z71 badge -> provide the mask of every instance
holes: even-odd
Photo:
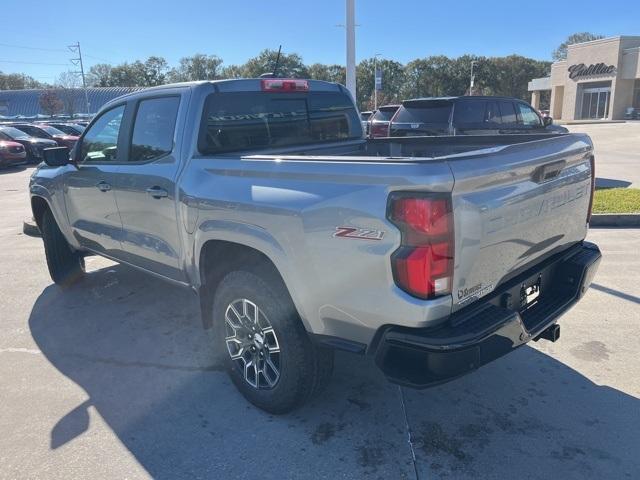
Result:
[[[332,237],[352,238],[356,239],[373,240],[382,240],[385,232],[379,230],[358,228],[352,227],[336,227],[336,230]]]

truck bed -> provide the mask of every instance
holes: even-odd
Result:
[[[384,182],[389,192],[398,189],[440,192],[447,188],[451,191],[455,231],[455,261],[452,294],[452,312],[460,309],[492,291],[519,271],[541,261],[549,255],[568,248],[585,238],[587,226],[587,217],[592,170],[591,166],[592,145],[588,136],[580,134],[550,134],[542,135],[463,136],[447,137],[408,137],[372,139],[336,148],[329,146],[298,152],[242,157],[248,161],[257,160],[284,164],[280,170],[290,168],[296,170],[308,162],[315,163],[314,171],[331,172],[332,183],[368,183],[367,173],[375,170],[378,176],[386,163],[389,175]],[[442,182],[442,167],[450,172],[451,182],[449,188]],[[412,172],[410,176],[397,177],[399,171]],[[439,179],[433,174],[438,165]],[[386,212],[380,211],[376,216],[384,216]],[[406,164],[404,171],[397,168]],[[353,177],[359,173],[360,181]],[[338,169],[336,163],[344,165]]]
[[[516,134],[512,135],[445,136],[405,137],[393,137],[369,139],[355,142],[342,142],[337,145],[318,145],[301,150],[294,148],[282,149],[256,155],[244,155],[242,158],[291,160],[338,161],[346,161],[342,157],[350,157],[347,161],[373,161],[380,162],[422,161],[462,155],[479,155],[492,153],[513,145],[532,144],[537,148],[542,145],[555,145],[569,141],[583,141],[585,136],[578,134],[535,134],[527,135]]]

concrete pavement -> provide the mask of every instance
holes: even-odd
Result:
[[[624,123],[613,123],[565,125],[572,132],[587,133],[593,140],[596,158],[597,187],[627,187],[640,188],[640,121],[631,121]]]
[[[558,478],[567,479],[640,478],[640,459],[636,453],[640,435],[640,364],[637,356],[640,327],[640,230],[593,230],[589,238],[600,245],[605,255],[594,285],[583,301],[563,318],[560,342],[531,344],[457,381],[426,391],[403,390],[386,382],[368,358],[338,354],[334,378],[327,392],[306,407],[290,415],[275,417],[261,412],[246,403],[213,361],[199,322],[194,294],[94,256],[87,259],[90,272],[82,283],[65,292],[52,284],[47,274],[41,240],[22,235],[22,219],[29,215],[26,188],[29,170],[0,172],[0,380],[0,478],[257,478]]]

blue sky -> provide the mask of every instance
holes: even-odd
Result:
[[[211,0],[151,1],[147,0],[69,1],[65,0],[28,2],[28,16],[22,0],[4,0],[3,5],[4,18],[0,40],[0,70],[4,72],[24,72],[42,81],[53,82],[61,72],[71,69],[67,45],[80,40],[87,67],[100,62],[118,63],[159,55],[175,65],[180,57],[196,53],[217,54],[228,64],[241,63],[265,48],[283,46],[283,51],[300,53],[305,62],[344,63],[344,29],[336,25],[344,22],[344,0],[318,0],[305,2],[300,0]],[[515,53],[540,59],[549,59],[552,50],[570,34],[579,31],[589,31],[606,35],[640,35],[640,0],[577,1],[564,0],[497,1],[356,0],[357,32],[357,59],[367,58],[377,53],[402,62],[435,54],[456,56],[467,53],[489,56],[497,56]],[[57,63],[52,65],[6,62]]]

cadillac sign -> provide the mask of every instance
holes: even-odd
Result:
[[[572,65],[568,68],[569,74],[569,79],[576,79],[581,77],[585,77],[603,75],[610,75],[615,73],[616,68],[612,65],[607,65],[603,63],[598,63],[596,64],[592,64],[588,66],[584,64],[580,64]]]

